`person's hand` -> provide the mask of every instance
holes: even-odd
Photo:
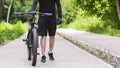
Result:
[[[61,24],[62,22],[62,18],[58,18],[57,21],[57,25]]]
[[[36,14],[36,11],[32,10],[33,11],[30,11],[31,16],[31,20],[33,20]]]
[[[31,16],[32,15],[35,15],[36,13],[36,11],[32,11],[34,10],[30,11]]]

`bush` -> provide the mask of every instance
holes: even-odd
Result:
[[[12,24],[14,25],[7,23],[4,22],[0,23],[0,44],[2,44],[9,41],[19,37],[19,36],[23,34],[27,31],[28,25],[27,23],[23,23],[20,21],[18,21],[17,24]]]

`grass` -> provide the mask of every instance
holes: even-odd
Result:
[[[107,24],[99,18],[98,18],[95,16],[84,16],[78,15],[75,20],[71,22],[71,23],[66,25],[66,24],[61,27],[73,28],[71,29],[73,29],[86,31],[95,33],[100,34],[108,35],[112,36],[116,36],[120,37],[120,30],[113,28],[111,25]]]

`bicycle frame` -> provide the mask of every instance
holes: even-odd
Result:
[[[35,18],[36,20],[35,16],[37,13],[33,11],[34,12],[17,12],[14,14],[30,14],[33,16],[28,19],[29,23],[29,27],[27,37],[27,39],[22,41],[26,41],[28,52],[28,60],[31,60],[32,59],[32,66],[35,66],[36,65],[37,57],[37,48],[39,47],[38,44],[38,28],[34,25],[38,25],[35,23]],[[40,15],[45,16],[50,16],[53,14],[49,13],[39,13]],[[31,58],[31,57],[32,57],[33,58]]]

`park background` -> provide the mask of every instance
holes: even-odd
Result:
[[[61,25],[58,25],[58,27],[65,28],[71,28],[73,29],[86,31],[95,33],[108,35],[115,36],[120,36],[120,23],[117,8],[117,4],[119,8],[119,0],[60,0],[61,2],[63,14],[63,20]],[[32,1],[34,0],[0,0],[0,43],[1,45],[11,41],[12,40],[19,37],[20,36],[26,32],[28,28],[28,15],[15,15],[14,12],[19,11],[25,12],[29,12],[31,9]],[[35,10],[38,11],[38,8]]]

